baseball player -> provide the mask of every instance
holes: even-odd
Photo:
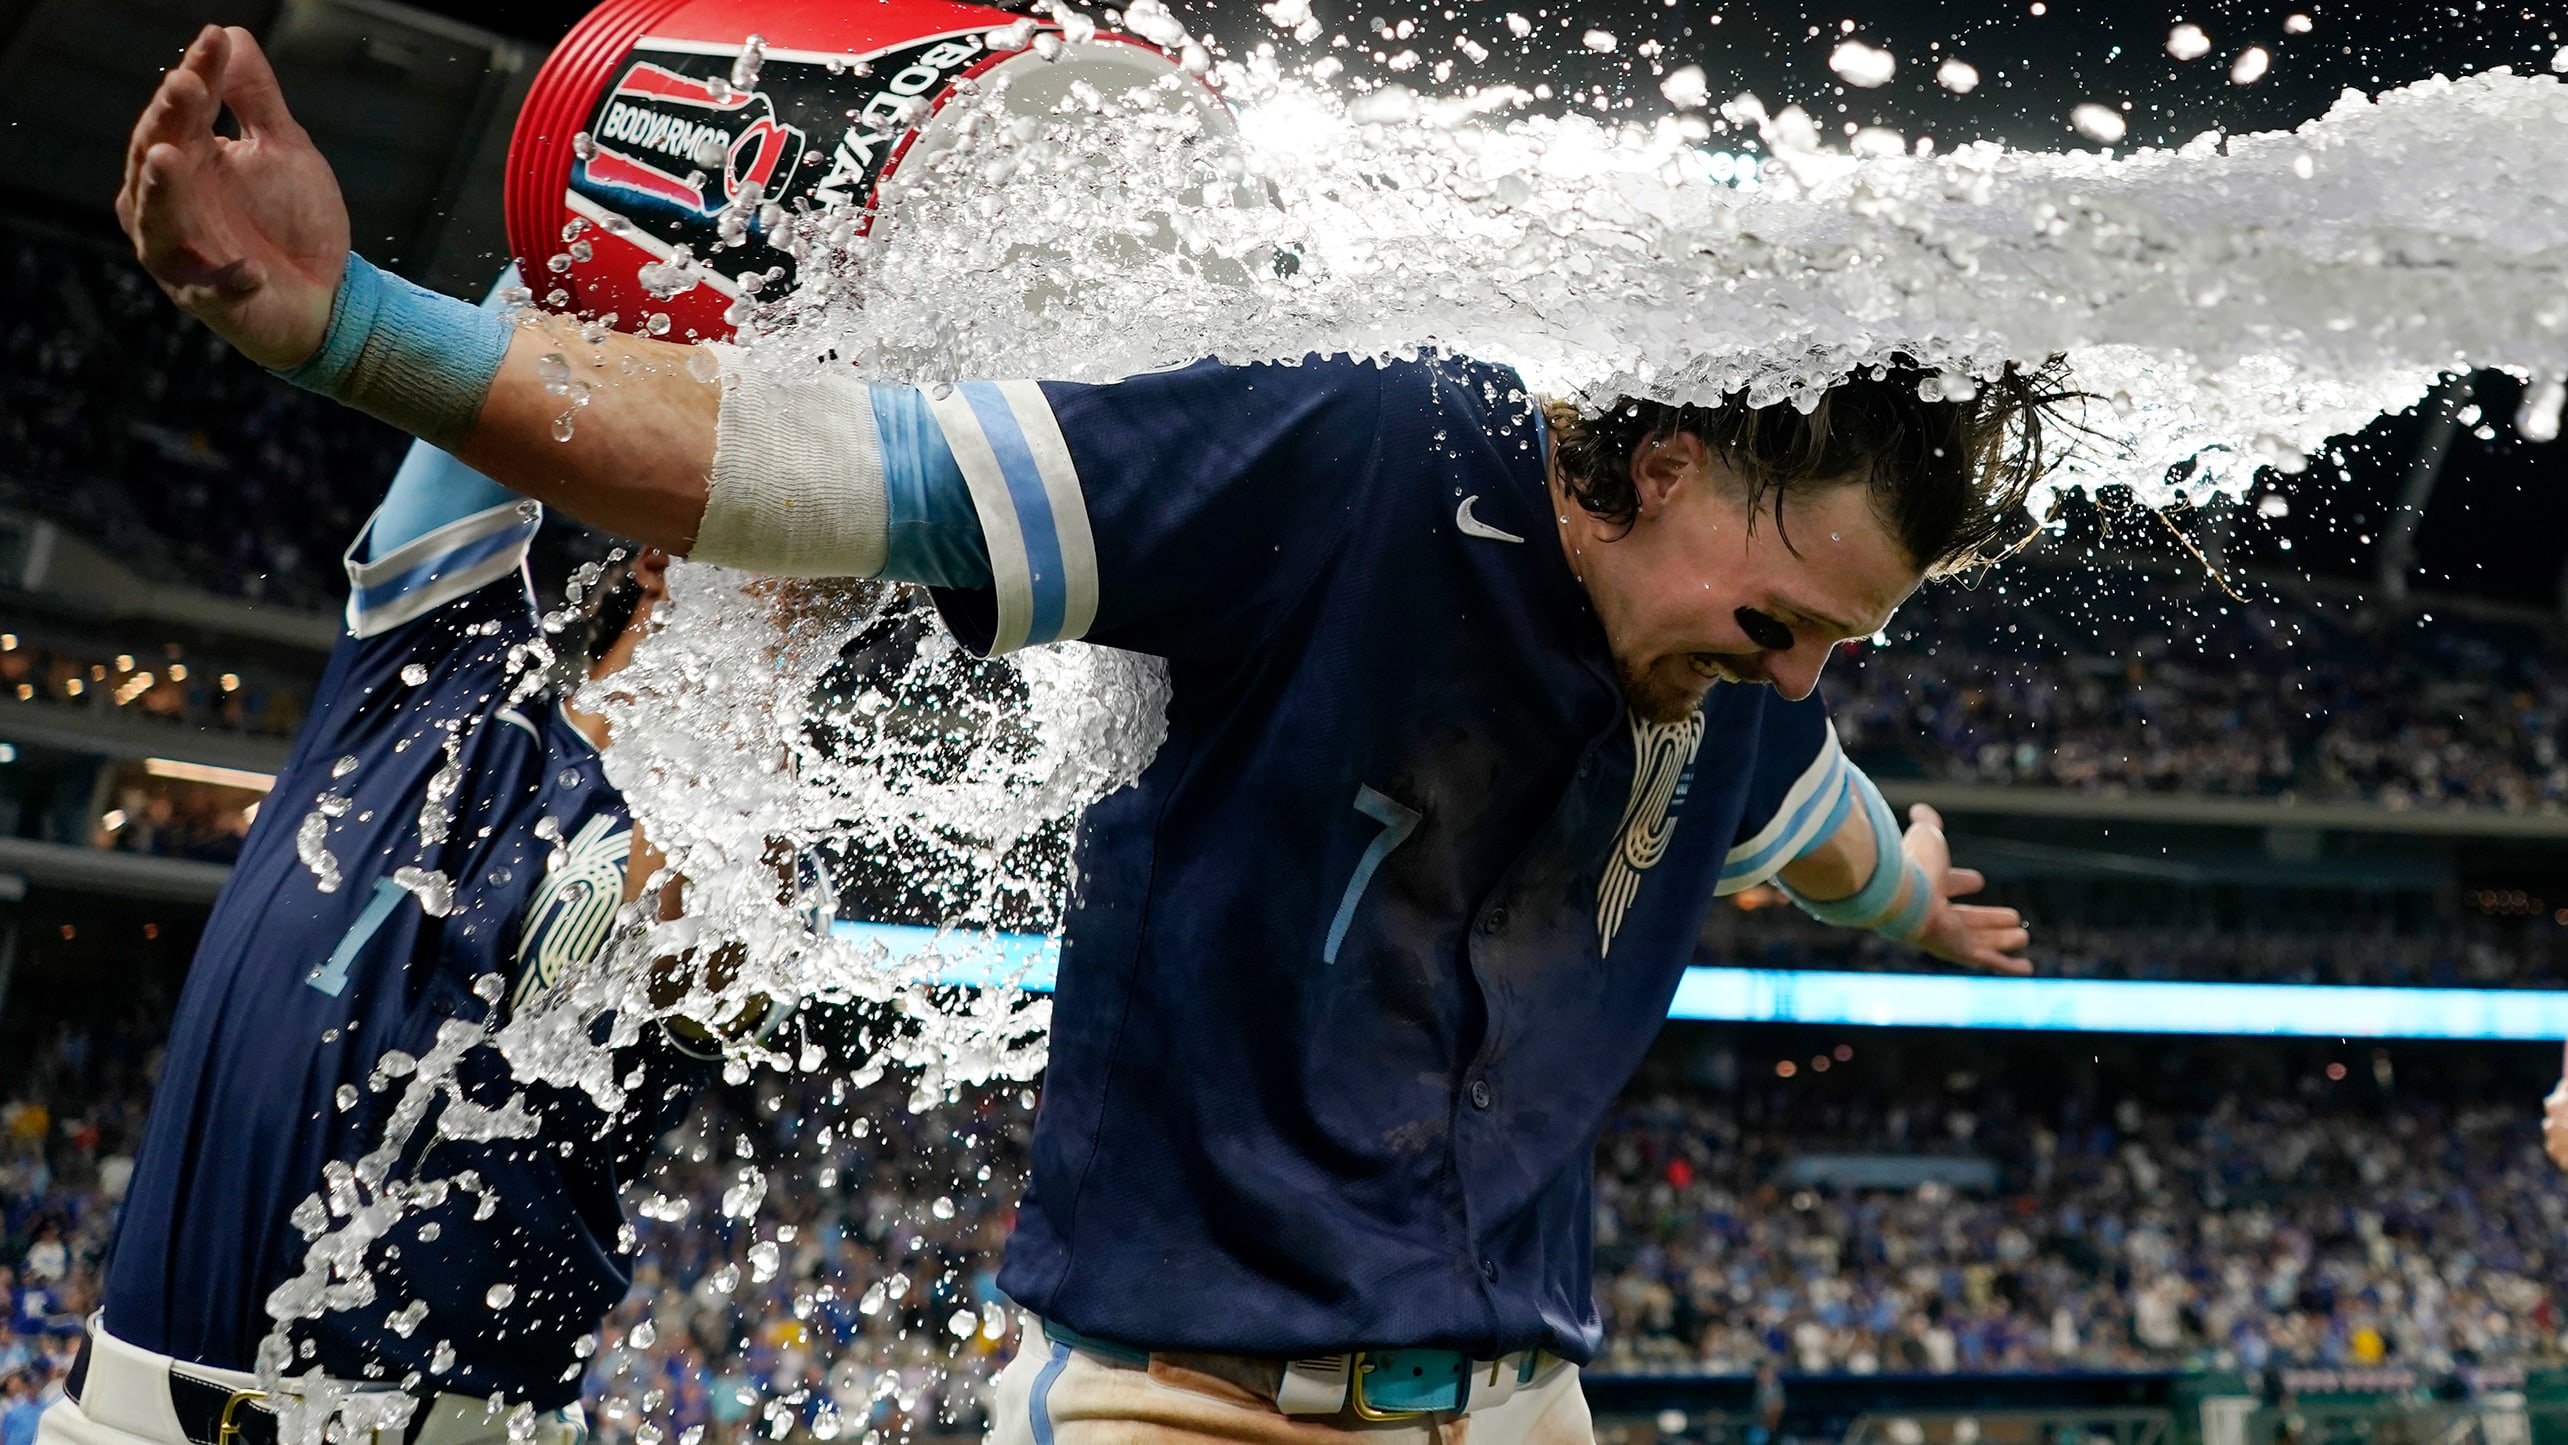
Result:
[[[654,864],[599,764],[605,721],[521,680],[523,654],[542,635],[524,559],[541,511],[440,452],[416,445],[349,555],[346,627],[316,692],[316,705],[207,925],[177,1015],[108,1270],[103,1301],[63,1399],[42,1417],[42,1445],[262,1445],[279,1423],[252,1374],[273,1291],[302,1270],[307,1242],[334,1207],[306,1203],[382,1142],[405,1058],[427,1056],[451,1020],[478,1029],[500,1009],[525,1005],[594,953]],[[574,1439],[581,1345],[631,1282],[618,1193],[712,1068],[654,1029],[626,1062],[632,1102],[611,1118],[576,1091],[531,1089],[536,1136],[483,1143],[439,1138],[432,1120],[395,1168],[473,1184],[407,1216],[369,1252],[375,1299],[298,1325],[287,1371],[414,1397],[413,1445],[503,1439],[518,1406],[547,1412],[539,1437]],[[646,552],[590,586],[579,627],[554,640],[598,676],[624,665],[663,592],[664,555]],[[477,1103],[498,1105],[514,1086],[493,1049],[466,1054],[456,1082]]]
[[[1467,1421],[1474,1441],[1586,1441],[1592,1435],[1576,1372],[1599,1343],[1589,1276],[1591,1150],[1600,1119],[1653,1038],[1717,898],[1773,879],[1826,920],[1884,932],[1950,961],[2020,972],[2027,935],[2013,910],[1958,903],[1981,879],[1952,865],[1931,812],[1905,831],[1840,751],[1812,689],[1835,645],[1877,631],[1924,577],[1995,549],[2040,464],[2038,382],[2014,373],[1969,400],[1921,401],[1913,372],[1845,383],[1817,411],[1617,405],[1594,419],[1539,408],[1511,371],[1462,361],[1192,367],[1107,385],[969,381],[936,394],[842,376],[689,378],[686,349],[618,336],[577,352],[610,376],[564,444],[537,361],[567,343],[388,279],[348,251],[344,208],[246,33],[206,32],[138,123],[120,212],[146,263],[180,305],[290,380],[390,420],[527,494],[675,552],[774,573],[925,582],[956,637],[989,653],[1076,637],[1168,660],[1169,737],[1142,777],[1083,819],[1032,1171],[1000,1286],[1041,1324],[999,1382],[996,1439],[1008,1445],[1171,1439],[1294,1440],[1354,1429],[1425,1441]],[[242,139],[213,134],[218,104],[239,115]]]

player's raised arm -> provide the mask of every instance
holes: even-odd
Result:
[[[705,506],[719,405],[717,389],[687,370],[691,348],[615,334],[597,346],[580,345],[567,328],[523,327],[383,274],[350,251],[348,211],[328,164],[290,113],[268,62],[246,30],[207,26],[168,75],[133,130],[116,210],[144,265],[174,301],[259,364],[442,447],[509,487],[611,530],[681,554],[690,550]],[[613,381],[589,391],[568,442],[554,439],[573,382]],[[218,135],[214,125],[227,106],[240,121],[239,139]],[[576,358],[577,377],[565,376],[553,357]]]

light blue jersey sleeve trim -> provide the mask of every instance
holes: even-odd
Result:
[[[964,382],[928,403],[966,483],[981,524],[996,605],[996,625],[990,651],[994,657],[1025,646],[1082,637],[1096,619],[1099,565],[1081,484],[1060,427],[1038,385],[1032,381]]]
[[[516,494],[425,441],[414,441],[395,476],[391,487],[363,535],[368,561],[380,559],[440,527],[517,499]]]
[[[1716,891],[1724,897],[1770,881],[1782,867],[1834,834],[1852,804],[1851,780],[1856,771],[1846,759],[1832,725],[1827,729],[1822,747],[1788,791],[1772,818],[1755,834],[1730,849]]]
[[[358,560],[371,536],[362,532],[345,557],[351,585],[345,620],[351,633],[360,639],[375,636],[433,611],[521,568],[528,547],[541,525],[542,513],[535,503],[514,499],[445,525],[369,561]]]
[[[869,388],[886,491],[887,543],[882,577],[940,587],[980,589],[992,586],[992,568],[971,489],[926,397],[915,386],[875,384]]]
[[[425,441],[413,442],[366,531],[366,560],[377,560],[445,525],[515,499],[509,490]],[[502,274],[480,306],[485,313],[501,310],[501,298],[521,282],[513,262]]]

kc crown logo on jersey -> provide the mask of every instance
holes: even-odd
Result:
[[[527,904],[518,958],[519,981],[511,1003],[512,1012],[521,1012],[564,983],[577,967],[594,957],[608,935],[621,904],[633,833],[628,823],[602,813],[589,819],[556,858]]]
[[[1699,709],[1680,723],[1652,724],[1632,718],[1635,758],[1632,784],[1616,847],[1599,882],[1597,922],[1600,936],[1600,956],[1607,953],[1642,882],[1642,875],[1660,861],[1667,849],[1692,778],[1694,760],[1705,731],[1705,717]]]

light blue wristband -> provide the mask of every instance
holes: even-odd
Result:
[[[1859,797],[1872,827],[1876,848],[1875,864],[1863,889],[1845,899],[1813,900],[1776,881],[1804,912],[1823,922],[1842,927],[1863,928],[1900,942],[1912,942],[1933,908],[1935,892],[1921,865],[1908,858],[1901,846],[1901,832],[1887,802],[1866,774],[1849,766],[1846,787]],[[1907,900],[1892,911],[1903,882],[1909,883]]]
[[[1876,924],[1872,931],[1884,937],[1906,943],[1914,943],[1935,902],[1934,888],[1921,865],[1903,855],[1899,874],[1911,884],[1908,899],[1894,914]]]
[[[443,450],[454,451],[474,427],[508,346],[512,324],[505,316],[414,285],[379,270],[351,250],[320,349],[294,368],[274,373],[287,382],[368,413]]]
[[[949,588],[989,588],[993,581],[983,529],[958,462],[924,395],[912,386],[880,383],[869,386],[886,493],[887,543],[882,578]]]
[[[1887,803],[1871,780],[1861,770],[1848,766],[1845,785],[1856,794],[1872,826],[1876,848],[1876,860],[1869,879],[1859,891],[1848,897],[1830,900],[1813,900],[1783,884],[1784,890],[1804,912],[1821,921],[1842,927],[1867,928],[1880,924],[1896,899],[1906,859],[1899,845],[1899,830]]]

